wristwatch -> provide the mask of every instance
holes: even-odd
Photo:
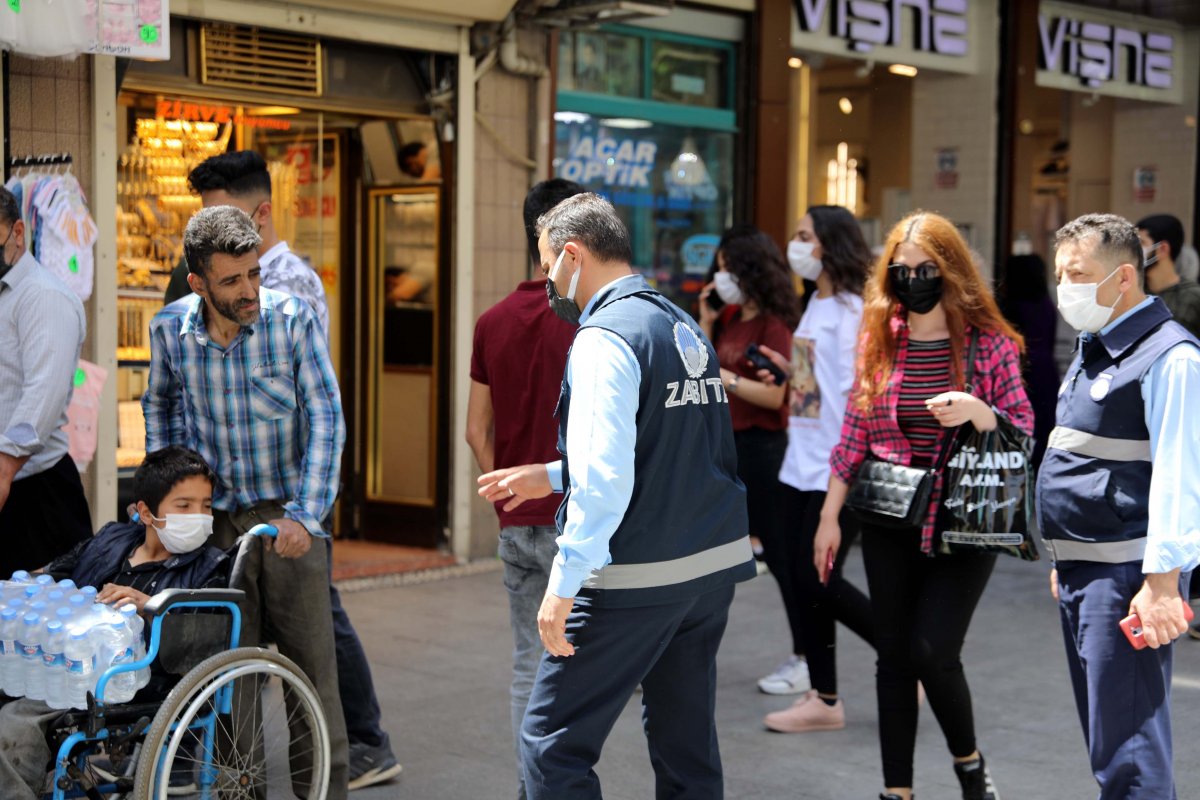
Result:
[[[740,380],[740,376],[735,374],[731,380],[726,384],[726,391],[733,394],[737,394],[737,388]]]

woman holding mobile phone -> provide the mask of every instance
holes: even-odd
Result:
[[[869,598],[842,577],[842,565],[859,528],[851,513],[841,513],[842,546],[829,554],[819,570],[814,566],[813,545],[830,478],[829,457],[840,436],[844,414],[855,373],[855,356],[863,308],[862,293],[873,260],[856,218],[844,207],[824,205],[809,208],[788,247],[789,265],[800,278],[817,283],[791,341],[788,447],[780,472],[784,535],[794,605],[804,611],[792,636],[800,641],[806,655],[812,688],[788,708],[768,714],[763,723],[771,730],[788,733],[842,729],[845,725],[844,705],[838,694],[836,663],[836,621],[840,621],[870,644],[874,640]],[[774,353],[777,365],[788,366],[788,361]]]
[[[1027,434],[1033,431],[1033,411],[1021,380],[1020,357],[1023,341],[1001,314],[958,231],[948,219],[932,213],[916,212],[894,226],[867,286],[857,372],[839,443],[829,458],[832,472],[814,545],[814,565],[821,566],[842,547],[840,517],[850,485],[866,458],[922,467],[933,467],[948,430],[968,423],[980,431],[994,429],[1001,415]],[[917,685],[919,679],[945,736],[964,800],[996,800],[997,795],[987,766],[977,746],[971,697],[960,656],[969,623],[994,566],[995,554],[934,555],[942,485],[939,475],[924,522],[913,528],[886,528],[862,524],[862,541],[875,633],[880,740],[885,789],[881,800],[909,800],[913,795],[913,757],[917,725]],[[965,385],[965,359],[973,338],[976,342],[972,387]]]
[[[786,550],[780,543],[780,486],[778,475],[787,446],[786,386],[757,379],[757,368],[748,360],[747,351],[751,345],[784,351],[790,346],[791,334],[799,318],[799,304],[789,268],[777,245],[765,234],[751,225],[738,225],[725,232],[716,248],[714,279],[700,292],[699,324],[717,350],[722,381],[728,395],[737,452],[739,477],[746,487],[750,534],[761,541],[763,559],[779,584],[790,625],[799,617],[788,582],[791,571],[786,562]],[[801,656],[801,643],[794,639],[791,655],[778,669],[758,682],[760,690],[774,694],[795,694],[809,689],[807,667]],[[718,313],[708,299],[715,293],[725,304]]]

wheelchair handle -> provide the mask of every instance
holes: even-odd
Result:
[[[246,534],[251,536],[260,535],[275,538],[278,534],[278,529],[274,526],[267,524],[258,524],[248,530]]]

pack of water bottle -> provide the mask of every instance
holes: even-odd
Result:
[[[85,709],[87,691],[95,691],[100,676],[112,666],[139,661],[145,656],[144,623],[132,603],[116,609],[94,601],[98,591],[92,587],[77,588],[70,579],[56,582],[48,575],[31,576],[27,571],[17,571],[7,580],[0,581],[0,691],[11,697],[23,696],[46,702],[51,707]],[[137,691],[150,681],[149,667],[118,674],[107,682],[104,700],[108,704],[129,702]]]

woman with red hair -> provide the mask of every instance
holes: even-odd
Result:
[[[842,544],[838,516],[860,467],[867,458],[914,466],[933,467],[949,429],[970,423],[981,431],[995,429],[1001,416],[1026,433],[1033,432],[1033,412],[1020,378],[1021,338],[1001,314],[962,237],[950,220],[936,214],[917,211],[894,226],[867,286],[856,376],[839,443],[830,457],[832,473],[814,545],[814,563],[819,571]],[[918,713],[917,682],[921,683],[945,736],[965,800],[996,800],[997,794],[976,741],[971,699],[960,656],[967,628],[995,563],[995,555],[934,555],[942,485],[939,475],[923,524],[906,529],[862,525],[862,545],[874,620],[880,736],[885,788],[880,800],[910,800],[913,796],[913,759]],[[976,341],[972,385],[965,385],[965,362],[973,337]]]

